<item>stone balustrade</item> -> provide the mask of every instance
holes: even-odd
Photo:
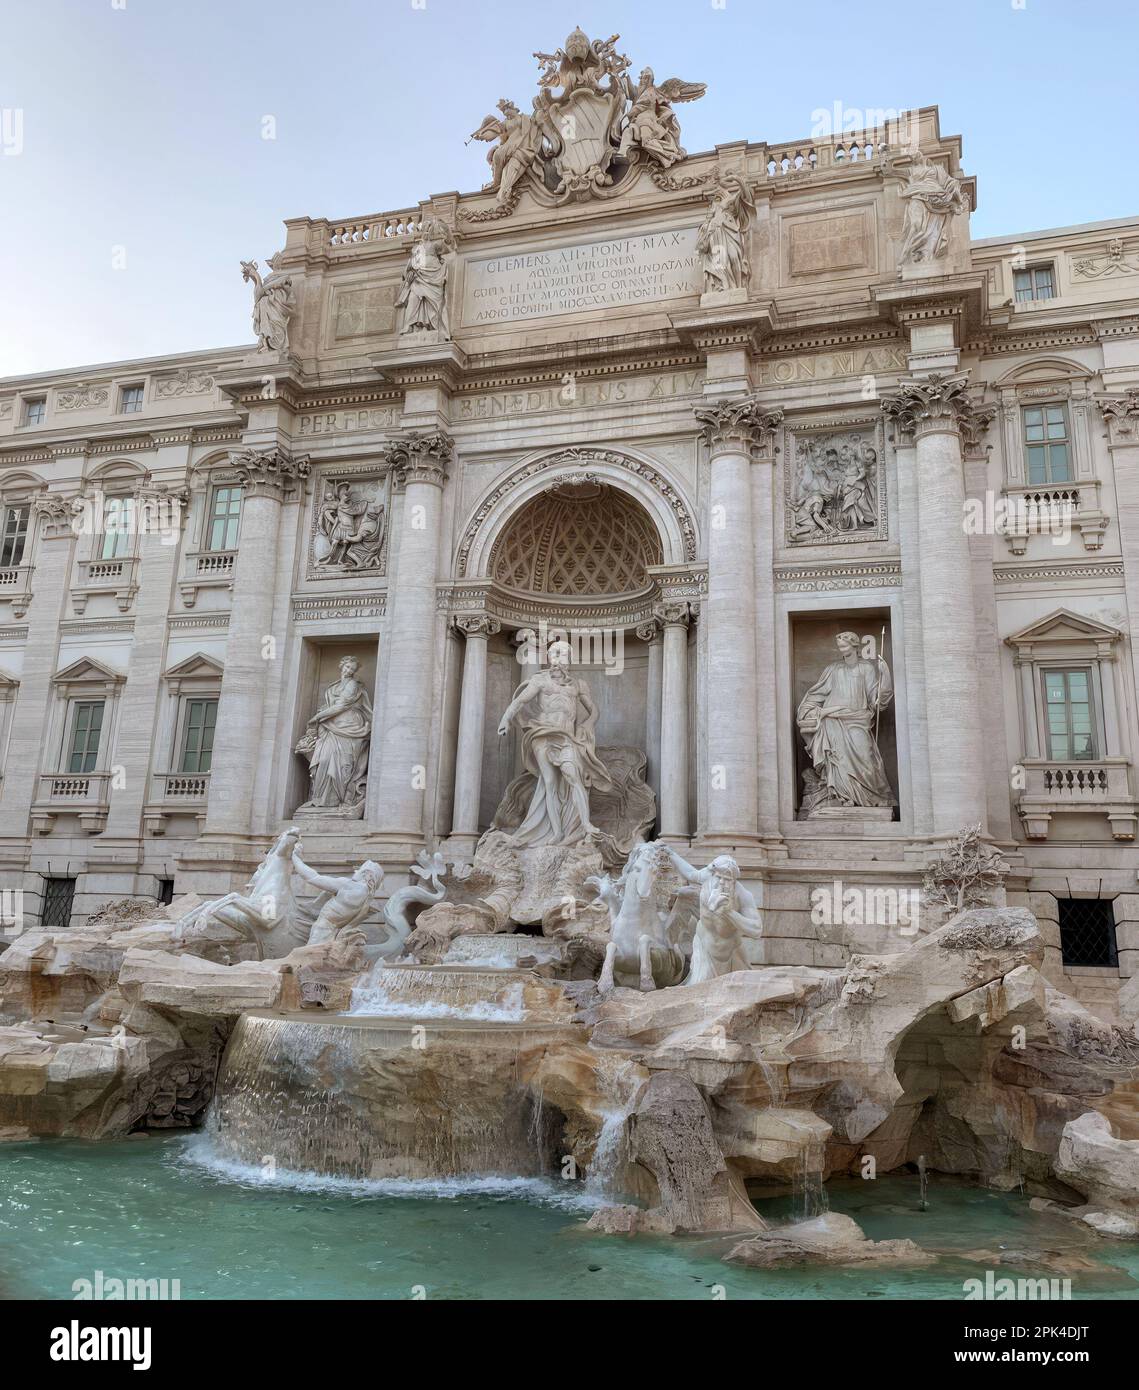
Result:
[[[1131,840],[1135,836],[1139,803],[1131,786],[1129,761],[1124,758],[1107,758],[1098,760],[1024,759],[1025,785],[1018,800],[1018,811],[1029,839],[1047,839],[1053,814],[1088,812],[1108,818],[1114,839]]]

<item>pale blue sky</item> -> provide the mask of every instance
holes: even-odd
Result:
[[[594,38],[618,32],[635,68],[709,83],[706,97],[681,111],[685,145],[695,151],[740,138],[775,141],[808,135],[816,108],[882,109],[939,104],[943,132],[963,136],[965,167],[979,182],[975,238],[1139,214],[1135,56],[1139,49],[1139,9],[1133,0],[909,0],[790,0],[331,0],[0,0],[0,375],[249,342],[249,295],[237,262],[266,256],[283,244],[282,218],[303,215],[339,217],[404,208],[433,193],[478,188],[486,177],[485,145],[463,141],[503,94],[527,107],[535,89],[534,49],[553,50],[579,22]],[[275,117],[277,139],[262,139],[264,116]]]

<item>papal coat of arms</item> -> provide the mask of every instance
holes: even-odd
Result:
[[[471,138],[497,143],[487,155],[493,176],[486,189],[495,191],[499,208],[513,207],[526,179],[560,199],[587,198],[619,181],[640,161],[664,171],[685,157],[673,104],[694,100],[705,94],[705,85],[671,78],[658,84],[651,69],[645,68],[635,84],[628,75],[629,59],[615,50],[619,35],[594,42],[578,27],[567,39],[564,49],[534,55],[542,65],[538,91],[528,115],[505,97],[498,103],[499,115],[489,115]]]

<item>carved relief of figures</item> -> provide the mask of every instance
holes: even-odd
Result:
[[[241,262],[243,280],[254,284],[253,325],[260,352],[287,353],[289,345],[288,328],[295,304],[291,277],[277,274],[278,254],[268,259],[267,265],[272,273],[264,281],[255,261]]]
[[[944,256],[948,247],[950,223],[953,216],[966,211],[967,204],[960,182],[939,165],[932,163],[920,149],[915,155],[906,185],[898,195],[907,202],[899,260],[901,265],[924,263]]]
[[[795,543],[817,543],[876,537],[880,521],[879,492],[881,485],[878,450],[872,432],[852,431],[797,439],[789,475],[788,498],[788,541]]]
[[[307,729],[294,750],[308,758],[311,781],[311,797],[297,812],[315,812],[356,819],[363,816],[373,711],[367,691],[357,677],[359,664],[355,658],[347,656],[340,661],[340,678],[324,691],[320,707],[308,722]]]
[[[717,176],[717,181],[707,195],[710,202],[709,210],[698,231],[696,247],[702,258],[705,293],[747,288],[751,270],[745,247],[746,234],[755,212],[754,199],[746,182],[737,174],[729,173],[724,176]]]
[[[419,237],[410,255],[395,302],[400,312],[399,329],[400,335],[419,332],[435,332],[450,337],[449,317],[446,299],[448,272],[448,258],[455,248],[454,234],[445,222],[432,217],[424,223]]]
[[[324,493],[316,508],[313,542],[313,558],[315,565],[327,571],[342,570],[351,572],[375,569],[382,567],[386,527],[385,483],[381,480],[354,482],[341,478],[331,478],[324,481]]]
[[[864,643],[857,633],[847,631],[836,636],[839,659],[829,665],[801,699],[795,718],[813,766],[805,773],[800,818],[809,818],[845,807],[892,807],[896,804],[878,744],[881,710],[889,705],[893,695],[892,676],[879,650],[872,656],[862,656]]]

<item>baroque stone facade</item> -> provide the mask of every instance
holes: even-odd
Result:
[[[932,107],[913,114],[906,143],[889,131],[684,152],[675,106],[703,95],[702,83],[629,76],[614,46],[576,35],[545,62],[532,116],[505,99],[476,133],[492,146],[489,186],[362,219],[293,219],[265,277],[248,261],[257,344],[0,381],[0,881],[22,892],[24,921],[83,921],[108,899],[237,890],[300,811],[308,858],[332,874],[375,858],[392,893],[424,849],[469,857],[523,767],[517,736],[495,737],[500,714],[553,635],[567,634],[597,710],[596,746],[645,754],[658,834],[697,866],[730,852],[764,915],[766,963],[838,965],[854,950],[906,947],[878,924],[819,918],[812,894],[834,884],[907,889],[945,838],[978,823],[1008,861],[1007,894],[1042,919],[1055,978],[1065,971],[1059,922],[1072,901],[1110,900],[1118,957],[1086,974],[1069,958],[1070,987],[1107,1009],[1116,978],[1139,972],[1139,720],[1139,218],[971,242],[968,216],[978,192]],[[864,740],[856,749],[805,696],[849,657]]]

